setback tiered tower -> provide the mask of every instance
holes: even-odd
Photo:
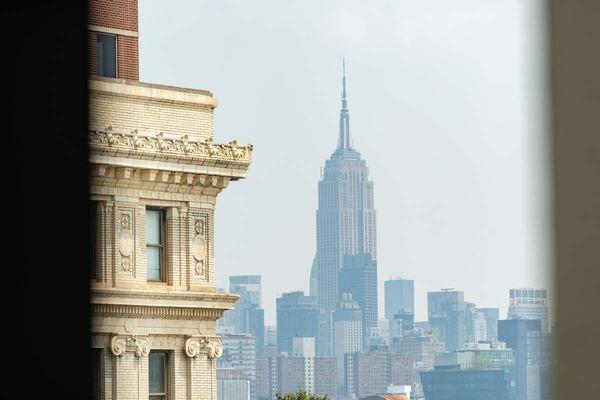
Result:
[[[345,66],[344,62],[342,86],[342,107],[340,113],[338,146],[326,163],[318,187],[318,209],[316,213],[317,239],[317,250],[314,265],[314,272],[319,306],[331,316],[340,302],[339,283],[339,271],[343,266],[344,256],[351,255],[367,254],[376,261],[376,217],[373,201],[373,183],[369,178],[366,163],[352,146],[350,132],[350,119],[347,100]],[[332,354],[333,348],[332,319],[328,318],[328,328],[321,339],[327,354]]]

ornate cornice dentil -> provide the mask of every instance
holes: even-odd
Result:
[[[129,351],[134,353],[137,357],[144,357],[148,356],[150,349],[149,339],[147,335],[137,335],[133,334],[125,335],[117,334],[112,337],[111,342],[111,350],[114,355],[119,357],[123,355],[124,353]]]
[[[185,346],[185,350],[188,357],[195,358],[200,354],[206,354],[209,359],[215,359],[221,357],[223,350],[222,344],[220,338],[217,336],[212,336],[202,335],[200,336],[190,336],[186,341]]]
[[[140,134],[137,129],[130,132],[117,132],[110,126],[103,130],[90,130],[89,135],[89,142],[91,149],[120,151],[125,152],[130,156],[150,156],[154,159],[164,157],[169,159],[169,156],[185,160],[189,162],[209,160],[222,161],[248,166],[252,158],[253,145],[239,145],[235,139],[226,144],[220,144],[214,143],[212,137],[205,140],[192,139],[187,134],[179,137],[168,137],[162,132],[154,135],[148,134]]]
[[[91,310],[93,317],[137,318],[142,319],[192,320],[197,321],[216,321],[222,316],[224,309],[209,308],[171,307],[131,305],[93,304]]]

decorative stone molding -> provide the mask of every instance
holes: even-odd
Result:
[[[131,234],[128,230],[123,229],[120,234],[119,241],[119,250],[121,254],[125,257],[130,257],[133,251],[133,238]]]
[[[124,212],[120,214],[119,221],[120,229],[117,246],[120,254],[121,254],[121,260],[120,264],[123,272],[132,272],[132,258],[134,247],[134,239],[131,230],[131,221],[132,217],[131,212]]]
[[[221,357],[223,350],[222,344],[218,336],[210,336],[202,335],[200,336],[190,336],[186,341],[185,346],[185,350],[188,357],[195,358],[200,354],[205,353],[209,359],[215,359]]]
[[[129,318],[150,319],[184,320],[211,321],[215,321],[219,319],[225,310],[216,308],[212,309],[203,308],[171,307],[128,305],[92,304],[92,316]]]
[[[127,133],[118,133],[110,126],[103,130],[92,130],[89,134],[89,143],[92,149],[108,148],[125,150],[131,154],[151,154],[155,156],[162,154],[168,154],[195,159],[211,159],[237,162],[249,165],[252,157],[253,145],[239,145],[235,139],[226,144],[214,144],[212,137],[205,140],[192,140],[186,135],[176,138],[168,137],[162,132],[155,135],[141,134],[137,130]]]
[[[192,253],[194,260],[194,270],[197,275],[202,276],[206,276],[207,268],[206,269],[207,263],[208,245],[208,241],[206,237],[207,225],[207,216],[199,216],[194,218],[194,227],[195,235],[192,241]]]
[[[150,351],[150,346],[148,338],[146,335],[136,335],[132,334],[130,335],[114,335],[111,340],[111,350],[114,355],[120,357],[126,352],[133,352],[138,357],[147,357]]]
[[[93,164],[91,170],[91,185],[99,188],[120,188],[128,190],[138,190],[141,197],[144,194],[151,196],[159,186],[161,191],[167,192],[184,194],[198,192],[209,195],[215,196],[223,189],[227,187],[229,183],[233,178],[228,176],[218,176],[205,174],[187,173],[142,168],[126,168],[128,171],[127,175],[120,173],[122,168],[104,164]]]

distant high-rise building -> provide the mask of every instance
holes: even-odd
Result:
[[[270,363],[274,357],[270,359],[268,358],[256,359],[256,392],[257,400],[266,400],[270,399],[270,382],[271,378],[270,373]]]
[[[450,351],[458,350],[464,347],[466,332],[466,312],[463,292],[449,289],[442,289],[441,291],[435,292],[428,292],[428,315],[431,328],[434,333],[440,341],[444,342],[445,350]]]
[[[389,323],[390,343],[396,338],[405,336],[407,334],[412,334],[415,330],[414,315],[411,310],[405,309],[401,309],[395,314],[392,319]]]
[[[240,295],[240,299],[238,302],[255,305],[258,309],[261,307],[261,275],[242,275],[240,276],[229,276],[230,288],[229,287],[230,292]]]
[[[547,291],[543,289],[521,288],[510,289],[509,298],[508,319],[541,319],[541,324],[542,334],[545,334],[549,332],[548,321],[548,304]]]
[[[376,263],[369,254],[357,254],[344,257],[344,264],[339,273],[339,288],[341,293],[350,293],[352,297],[358,304],[362,314],[363,336],[367,336],[370,329],[378,327],[377,276],[377,268]]]
[[[311,392],[310,388],[306,388],[305,365],[305,361],[303,357],[283,356],[279,356],[277,359],[277,370],[276,393],[286,394],[291,393],[295,393],[302,390],[303,391]],[[274,393],[272,397],[274,399]]]
[[[466,319],[466,327],[465,342],[470,343],[476,343],[480,341],[488,341],[487,330],[487,321],[484,313],[473,303],[467,302],[465,303]]]
[[[378,330],[383,340],[384,344],[388,345],[389,347],[390,343],[390,322],[388,319],[384,318],[380,318],[378,321]]]
[[[385,317],[391,321],[396,313],[400,310],[408,310],[414,314],[414,281],[405,279],[392,279],[384,281],[385,311]]]
[[[356,353],[346,354],[345,358],[346,396],[349,397],[361,398],[386,392],[387,388],[391,383],[390,358],[390,353],[373,348],[369,353]]]
[[[393,339],[391,348],[392,354],[397,355],[396,361],[398,364],[395,368],[395,372],[398,376],[393,382],[397,384],[411,385],[413,389],[413,397],[416,399],[422,399],[423,393],[421,381],[419,372],[424,371],[433,370],[434,366],[435,356],[444,350],[442,342],[438,341],[436,337],[432,335],[410,335]]]
[[[261,275],[242,275],[240,276],[230,276],[230,292],[239,295],[240,299],[235,304],[234,309],[224,312],[224,320],[223,324],[228,324],[233,325],[235,333],[239,334],[248,333],[255,337],[257,355],[261,357],[264,347],[264,311],[261,307]]]
[[[270,378],[270,398],[274,399],[277,393],[285,394],[294,393],[301,390],[319,396],[336,397],[336,362],[335,357],[325,356],[315,356],[315,345],[314,338],[296,337],[293,340],[293,349],[290,355],[281,355],[269,361],[265,367]]]
[[[553,328],[553,332],[548,334],[542,335],[541,346],[541,364],[540,368],[541,378],[540,377],[541,385],[541,399],[552,399],[552,393],[553,373],[554,367],[557,363],[556,354],[554,350],[554,338],[555,332]]]
[[[278,352],[285,352],[291,356],[293,349],[293,337],[312,337],[317,339],[317,354],[322,354],[319,344],[319,338],[323,329],[324,321],[324,314],[317,304],[317,299],[311,296],[305,296],[303,291],[296,291],[298,292],[283,293],[282,296],[276,299],[277,327],[277,346]]]
[[[265,326],[265,345],[276,345],[277,343],[277,330],[276,326]]]
[[[337,359],[337,369],[338,373],[337,380],[339,384],[343,385],[344,379],[344,354],[363,351],[363,333],[361,312],[358,303],[352,299],[352,295],[348,293],[342,293],[342,299],[339,307],[334,314],[334,354]]]
[[[313,259],[311,266],[309,281],[309,296],[313,296],[318,298],[318,280],[316,264],[316,255]]]
[[[515,352],[511,349],[507,349],[505,343],[469,343],[468,349],[438,354],[435,360],[435,366],[433,371],[421,372],[421,380],[426,400],[479,400],[484,399],[507,400],[513,400],[515,392]]]
[[[483,313],[486,321],[487,335],[487,340],[493,343],[494,342],[498,341],[498,332],[499,308],[481,308],[478,310]]]
[[[376,216],[373,201],[373,182],[369,180],[369,172],[365,162],[357,151],[353,149],[350,137],[349,112],[347,102],[345,69],[344,68],[342,91],[342,105],[339,124],[339,136],[337,148],[326,162],[318,186],[318,209],[316,214],[317,248],[315,258],[316,290],[320,307],[330,314],[334,313],[340,299],[339,292],[339,271],[344,266],[344,255],[369,254],[376,261]],[[323,340],[332,341],[333,318],[328,318]],[[327,349],[330,355],[333,351],[332,343],[327,343]]]
[[[516,400],[542,400],[541,393],[541,379],[542,343],[541,320],[537,319],[530,320],[524,319],[515,319],[511,320],[500,320],[498,324],[498,336],[499,340],[505,342],[507,346],[515,351],[516,365],[516,381],[517,393]]]
[[[433,369],[436,355],[444,350],[443,343],[438,340],[434,335],[416,335],[414,336],[407,336],[394,339],[391,346],[392,353],[411,354],[415,356],[415,362],[422,363],[422,367],[425,369]]]
[[[249,334],[225,334],[220,337],[223,345],[223,354],[218,363],[219,368],[233,368],[242,371],[245,376],[250,382],[250,399],[256,399],[256,345],[255,338]]]
[[[368,352],[345,354],[344,358],[345,390],[344,394],[345,398],[358,398],[363,399],[369,396],[388,393],[387,389],[391,385],[410,385],[413,389],[415,399],[422,398],[422,391],[420,387],[420,378],[418,373],[423,369],[422,363],[418,361],[413,353],[390,353],[386,346],[372,346]]]
[[[217,400],[250,400],[250,381],[241,370],[233,368],[217,368]]]

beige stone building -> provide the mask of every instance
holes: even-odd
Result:
[[[92,212],[91,330],[93,398],[102,399],[197,399],[216,400],[216,360],[222,352],[222,345],[216,334],[216,321],[226,309],[231,309],[239,296],[215,292],[214,213],[217,196],[232,181],[244,178],[251,161],[252,145],[238,145],[235,140],[220,145],[213,140],[213,111],[217,103],[211,92],[143,83],[118,76],[121,69],[131,74],[131,65],[137,66],[137,47],[131,54],[135,59],[127,69],[120,68],[128,57],[126,46],[118,46],[122,36],[137,38],[137,0],[117,1],[97,1],[91,1],[90,41],[96,43],[91,61],[97,64],[91,71],[99,76],[91,76],[89,83],[90,105],[89,136],[90,198],[93,203]],[[135,25],[129,19],[123,27],[116,18],[126,4],[126,18],[135,18]]]

